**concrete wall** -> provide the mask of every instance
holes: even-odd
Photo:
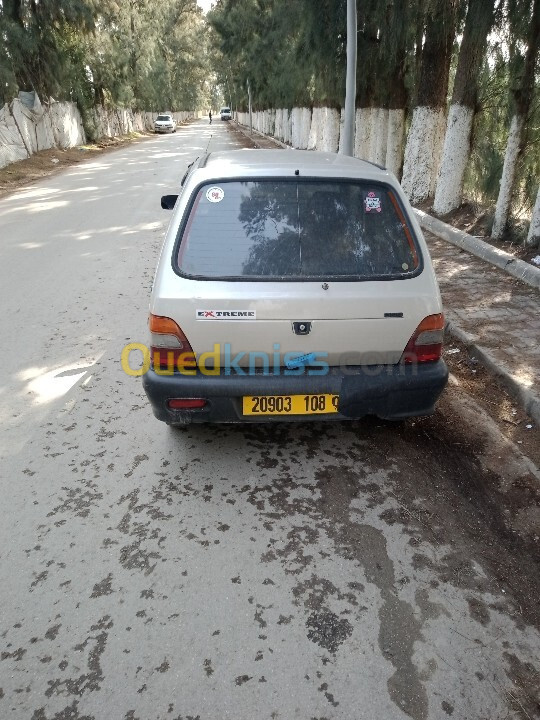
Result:
[[[74,103],[51,101],[49,105],[43,106],[36,95],[27,93],[26,103],[17,98],[0,110],[0,168],[28,157],[36,152],[55,147],[63,148],[72,147],[85,141],[85,135],[80,115]],[[31,94],[31,101],[27,98]]]
[[[19,97],[0,109],[0,168],[24,159],[38,151],[53,148],[69,148],[85,143],[86,139],[81,116],[75,104],[68,102],[57,102],[52,99],[43,105],[35,93],[21,93]],[[144,112],[136,113],[124,108],[106,108],[99,106],[90,111],[89,120],[94,126],[96,137],[116,137],[135,131],[153,130],[153,123],[157,113]],[[173,113],[175,120],[179,123],[195,118],[199,113],[185,111]]]

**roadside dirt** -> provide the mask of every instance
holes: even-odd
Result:
[[[459,381],[460,386],[479,404],[494,421],[503,435],[510,441],[518,445],[520,450],[540,469],[540,430],[535,423],[521,408],[498,379],[494,377],[466,347],[456,339],[447,337],[444,354],[444,358],[451,372]]]
[[[141,142],[156,135],[148,133],[133,133],[129,135],[115,138],[103,138],[99,142],[87,144],[64,150],[56,148],[39,152],[24,160],[11,164],[0,170],[0,199],[22,187],[26,186],[39,179],[56,174],[67,167],[75,165],[129,144]]]

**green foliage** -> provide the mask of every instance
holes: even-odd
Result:
[[[346,6],[343,1],[319,0],[315,3],[310,0],[219,0],[208,18],[213,31],[215,67],[218,80],[224,88],[229,88],[235,104],[244,110],[247,106],[247,83],[250,83],[255,108],[296,106],[319,104],[340,106],[343,100],[345,53]]]
[[[40,96],[76,101],[84,114],[96,103],[112,103],[137,109],[171,110],[194,109],[205,101],[206,81],[209,72],[204,17],[194,0],[40,0],[0,0],[0,101],[9,101],[21,90],[36,90]]]
[[[497,200],[511,118],[516,108],[510,91],[512,67],[508,60],[506,39],[503,32],[493,39],[488,50],[488,54],[479,78],[480,95],[479,100],[479,111],[475,118],[474,139],[471,156],[465,180],[465,194],[483,204],[494,204]],[[525,132],[524,148],[519,161],[514,193],[514,214],[528,214],[534,205],[540,176],[540,90],[537,86],[532,99],[530,112]]]

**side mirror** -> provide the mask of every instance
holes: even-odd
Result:
[[[178,197],[178,195],[165,195],[161,197],[161,209],[172,210],[174,207]]]

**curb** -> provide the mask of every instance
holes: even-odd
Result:
[[[284,149],[292,149],[291,146],[284,143],[278,140],[271,136],[265,134],[253,128],[253,134],[256,134],[274,143]],[[253,142],[257,144],[256,140],[253,136],[249,134],[249,128],[239,123],[238,121],[234,120],[234,122],[238,130],[241,132]]]
[[[537,395],[517,380],[509,371],[502,367],[493,354],[488,350],[478,345],[472,336],[457,325],[451,321],[447,321],[445,330],[465,345],[469,350],[473,352],[486,368],[494,375],[499,378],[516,401],[538,426],[540,426],[540,396]]]
[[[437,236],[489,263],[499,268],[536,289],[540,289],[540,269],[533,266],[519,259],[514,258],[511,254],[494,247],[483,241],[451,226],[437,219],[418,209],[414,209],[415,214],[422,228],[428,230]]]

